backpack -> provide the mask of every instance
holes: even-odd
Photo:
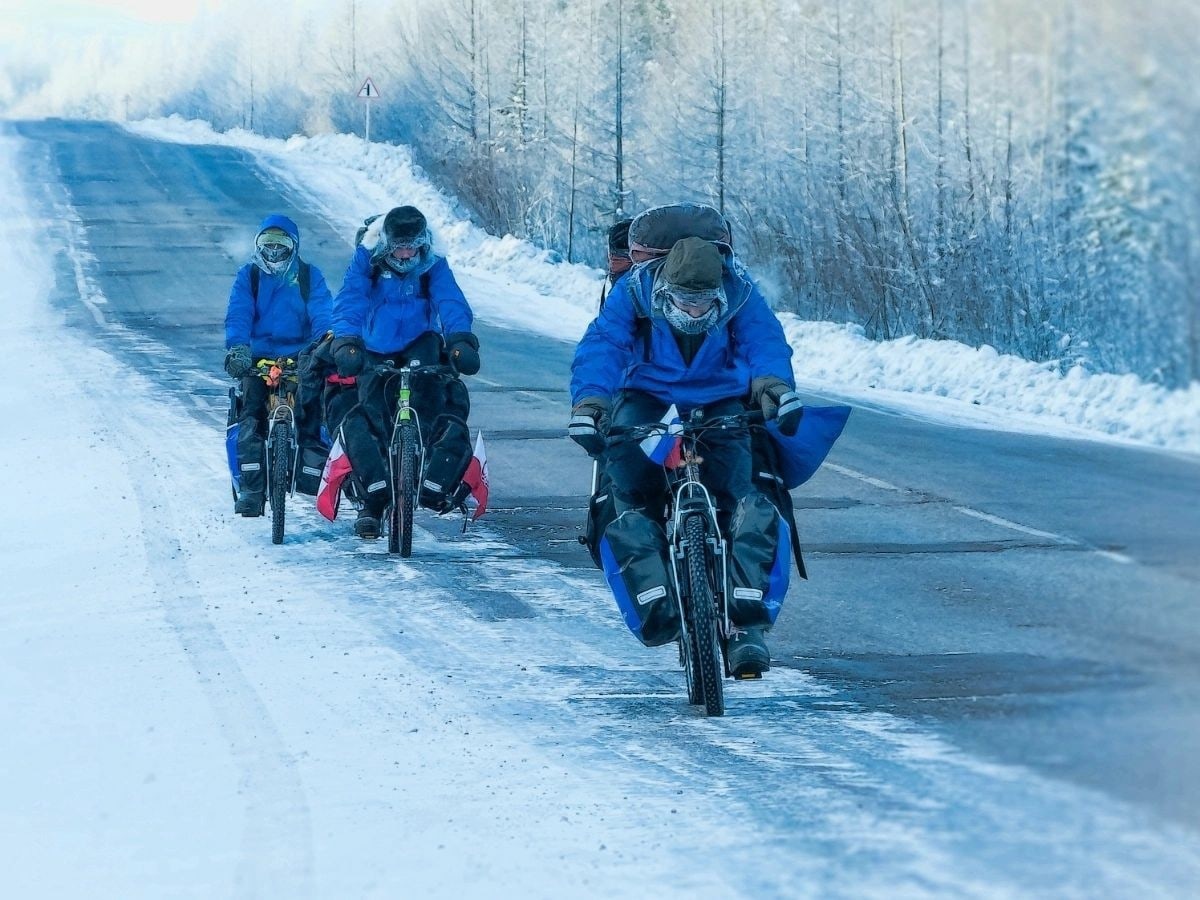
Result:
[[[309,300],[311,284],[311,269],[309,263],[300,259],[298,271],[298,284],[302,301],[307,305]],[[250,278],[250,285],[253,298],[257,302],[260,282],[260,269],[256,264],[251,267]]]
[[[702,204],[682,203],[656,207],[646,210],[633,219],[629,227],[628,240],[630,249],[661,255],[667,254],[677,241],[686,237],[697,237],[731,249],[732,242],[730,224],[716,208]]]
[[[692,203],[681,203],[650,208],[637,215],[628,226],[628,247],[658,256],[648,264],[660,264],[661,260],[679,240],[689,237],[697,237],[715,244],[724,251],[732,253],[730,223],[718,210],[708,205]],[[643,345],[643,361],[650,361],[651,321],[648,312],[642,309],[636,294],[631,291],[635,315],[635,337]]]

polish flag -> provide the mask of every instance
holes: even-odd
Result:
[[[652,462],[671,468],[677,467],[680,463],[680,455],[683,427],[676,405],[672,404],[659,423],[665,427],[662,431],[658,431],[640,442],[639,447]]]
[[[317,510],[322,516],[331,521],[335,520],[340,502],[342,484],[353,469],[344,448],[339,431],[331,448],[323,470],[316,500]]]
[[[470,489],[470,493],[476,504],[476,508],[472,520],[478,519],[486,510],[489,492],[488,470],[486,452],[481,430],[478,434],[472,457],[463,476],[463,480]]]

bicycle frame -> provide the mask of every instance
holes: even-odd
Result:
[[[720,615],[722,638],[728,637],[730,629],[726,599],[728,591],[727,543],[719,528],[716,505],[709,491],[700,480],[700,465],[702,458],[696,453],[695,434],[684,436],[683,465],[667,472],[671,487],[668,504],[667,536],[672,558],[671,572],[685,638],[689,637],[685,602],[689,599],[680,576],[681,569],[685,564],[685,551],[687,543],[685,524],[690,517],[699,514],[705,518],[706,557],[713,572],[714,595]]]
[[[388,464],[390,499],[388,510],[388,549],[405,557],[410,556],[413,531],[413,517],[422,485],[426,463],[424,442],[420,417],[412,402],[412,380],[414,375],[422,372],[444,374],[448,367],[440,365],[424,365],[416,358],[398,368],[386,360],[374,370],[384,378],[383,389],[385,393],[391,389],[393,380],[399,380],[396,390],[397,403],[388,448]],[[410,464],[413,472],[407,471]]]
[[[705,421],[701,410],[696,410],[681,425],[682,450],[680,466],[664,470],[668,481],[666,528],[671,557],[671,577],[681,621],[682,639],[679,644],[681,665],[690,672],[690,649],[694,644],[689,625],[689,605],[691,601],[686,556],[688,548],[687,523],[698,515],[703,519],[704,558],[717,614],[715,617],[725,677],[729,676],[726,642],[732,631],[727,602],[731,586],[727,538],[720,530],[717,507],[711,493],[701,480],[700,469],[703,459],[698,450],[699,439],[706,431],[733,427],[745,428],[762,420],[761,413],[751,412],[722,416]],[[667,426],[655,424],[625,428],[615,438],[621,441],[635,441],[663,432]]]
[[[397,388],[397,404],[389,444],[388,462],[391,471],[400,435],[400,428],[403,423],[412,423],[416,431],[417,441],[416,445],[418,468],[418,477],[424,466],[424,445],[421,422],[417,411],[412,405],[412,391],[411,380],[414,373],[434,368],[427,366],[423,366],[419,360],[414,360],[399,368],[384,366],[379,367],[387,379],[400,379]]]
[[[291,470],[288,487],[289,496],[294,494],[296,470],[295,461],[298,452],[298,443],[295,412],[295,404],[298,382],[294,364],[282,364],[282,360],[273,361],[265,360],[259,363],[260,373],[268,387],[267,408],[268,407],[266,449],[266,484],[271,484],[272,444],[274,437],[274,426],[281,421],[289,425]],[[271,362],[271,369],[279,369],[277,373],[273,372],[261,373],[262,362]]]

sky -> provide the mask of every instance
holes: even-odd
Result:
[[[134,21],[152,24],[190,22],[204,9],[212,10],[220,6],[223,0],[108,0],[104,2],[88,2],[84,0],[51,0],[47,3],[36,0],[1,0],[0,10],[4,15],[4,20],[11,25],[16,20],[26,23],[53,23],[66,24],[83,21],[94,23]]]
[[[11,897],[177,897],[631,897],[1033,897],[1053,886],[1069,896],[1181,896],[1200,874],[1200,854],[1191,835],[1085,788],[973,757],[884,708],[849,705],[821,680],[784,666],[761,683],[741,684],[724,720],[695,716],[683,702],[674,647],[644,650],[626,632],[598,575],[523,555],[482,524],[463,537],[456,522],[420,521],[412,560],[393,559],[303,506],[289,507],[289,543],[272,549],[264,522],[232,517],[219,425],[176,413],[153,381],[154,361],[173,362],[171,348],[139,335],[150,377],[67,329],[51,303],[54,253],[85,254],[86,247],[53,246],[15,176],[15,139],[0,137],[0,203],[0,278],[6,339],[30,358],[72,361],[10,382],[0,394],[0,416],[24,427],[0,429],[0,455],[25,471],[58,475],[10,479],[0,560],[5,598],[0,607],[0,884]],[[272,141],[174,120],[136,126],[166,139],[236,143],[252,150],[283,180],[306,186],[322,214],[351,234],[366,210],[401,194],[423,208],[483,319],[573,340],[587,324],[598,292],[599,270],[559,264],[525,242],[489,236],[455,215],[455,205],[407,165],[407,151],[346,136]],[[799,350],[820,339],[830,347],[823,364],[849,393],[919,404],[924,413],[982,425],[1029,389],[1048,407],[1021,417],[1046,431],[1089,428],[1093,436],[1171,445],[1175,435],[1063,411],[1088,407],[1089,389],[1055,378],[1039,388],[1033,372],[1002,358],[925,345],[895,346],[943,376],[928,388],[887,349],[788,323]],[[732,828],[730,810],[766,772],[787,782],[766,823]],[[532,614],[508,619],[464,615],[463,595],[505,591]],[[1130,383],[1131,409],[1145,413],[1163,401]],[[1029,382],[1006,394],[990,371],[1019,372]],[[398,588],[421,603],[390,603]]]

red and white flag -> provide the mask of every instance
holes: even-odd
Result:
[[[470,493],[476,504],[476,508],[471,520],[478,519],[486,510],[489,492],[488,470],[485,446],[481,430],[478,434],[472,457],[462,479],[470,487]]]
[[[335,520],[340,502],[342,485],[352,470],[351,464],[341,440],[340,430],[331,448],[323,470],[316,500],[317,510],[322,516],[331,521]]]

